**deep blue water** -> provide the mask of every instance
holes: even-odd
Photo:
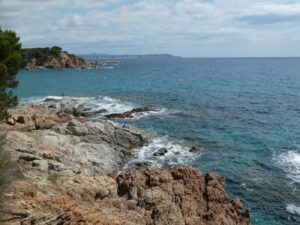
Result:
[[[188,162],[204,171],[217,171],[226,177],[228,192],[233,196],[241,199],[250,210],[253,224],[259,225],[300,224],[300,58],[279,59],[269,58],[246,58],[244,59],[175,59],[153,60],[130,60],[111,69],[101,69],[79,70],[74,69],[39,71],[21,71],[18,76],[20,83],[18,93],[21,99],[37,96],[59,95],[63,93],[68,96],[108,96],[139,105],[149,105],[155,108],[166,108],[168,113],[151,115],[140,119],[127,121],[139,127],[156,133],[161,136],[167,135],[171,138],[203,147],[200,157]]]

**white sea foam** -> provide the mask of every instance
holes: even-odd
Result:
[[[103,96],[105,97],[99,96],[95,97],[82,97],[76,98],[78,101],[78,106],[82,105],[87,108],[92,108],[92,111],[96,111],[101,109],[105,109],[108,111],[107,114],[114,113],[120,113],[131,110],[135,107],[136,107],[134,103],[123,101],[123,102],[119,99],[117,99],[109,97]]]
[[[37,96],[35,97],[30,97],[21,99],[20,103],[22,104],[27,103],[31,103],[35,104],[34,103],[38,104],[43,102],[47,99],[49,98],[50,99],[62,99],[62,97],[60,96],[47,96],[45,97]]]
[[[132,118],[128,118],[132,120],[141,119],[148,116],[157,115],[164,115],[172,113],[171,111],[164,107],[160,109],[156,109],[155,111],[146,112],[136,113],[132,114]]]
[[[69,98],[74,99],[78,101],[77,107],[81,106],[85,108],[91,108],[91,111],[96,111],[102,109],[106,109],[107,111],[108,112],[101,114],[104,115],[114,113],[121,113],[132,110],[133,108],[140,107],[140,106],[128,101],[122,101],[119,99],[105,96],[87,97],[70,97],[66,96],[63,98]],[[133,114],[131,119],[135,120],[143,118],[147,116],[154,115],[161,115],[166,114],[170,112],[167,108],[162,108],[157,110],[149,112],[137,113]],[[24,103],[41,104],[47,99],[62,99],[62,97],[60,96],[46,96],[44,97],[35,97],[25,98],[21,99],[21,104]]]
[[[278,161],[279,165],[286,171],[287,175],[287,177],[293,180],[294,182],[299,183],[300,183],[300,153],[295,151],[289,151],[280,155],[279,154]]]
[[[300,206],[296,206],[292,204],[288,204],[286,207],[287,212],[288,212],[295,215],[300,215]]]
[[[166,135],[162,137],[158,137],[153,140],[149,145],[144,146],[140,149],[136,149],[134,156],[134,158],[130,161],[128,165],[145,162],[149,163],[154,166],[160,166],[158,167],[169,165],[185,165],[190,163],[200,157],[200,154],[197,154],[189,152],[189,148],[182,143],[170,140]],[[152,154],[163,148],[168,152],[161,156],[155,156]]]
[[[99,68],[106,69],[114,69],[114,67],[112,66],[104,66]]]

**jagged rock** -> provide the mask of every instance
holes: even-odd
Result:
[[[144,168],[128,172],[124,172],[119,175],[117,179],[119,196],[131,199],[136,199],[136,204],[143,209],[143,216],[147,224],[159,225],[166,224],[187,224],[228,225],[237,224],[250,225],[250,219],[247,211],[243,209],[240,202],[237,203],[228,197],[225,192],[225,186],[224,179],[215,173],[210,173],[203,177],[197,169],[189,167],[175,167],[169,170],[154,168]]]
[[[148,112],[153,111],[150,107],[146,106],[147,107],[142,107],[133,109],[130,111],[129,111],[122,113],[115,113],[106,115],[106,117],[110,119],[125,118],[129,118],[133,116],[134,114]]]
[[[75,107],[76,101],[68,99],[50,100],[38,106],[24,105],[11,111],[14,119],[23,116],[31,120],[24,123],[16,123],[14,127],[6,124],[0,124],[1,131],[7,131],[6,142],[3,149],[17,166],[17,176],[7,186],[4,192],[5,211],[0,211],[1,223],[5,225],[24,224],[65,224],[136,225],[163,225],[167,224],[178,225],[250,225],[249,211],[244,210],[240,201],[229,198],[225,192],[225,179],[214,173],[210,173],[204,176],[197,170],[190,167],[176,167],[169,169],[150,168],[148,163],[137,164],[130,168],[140,168],[120,172],[124,164],[128,162],[134,149],[141,147],[152,139],[153,135],[146,135],[129,126],[118,126],[109,121],[103,122],[92,122],[82,118],[75,118],[70,114],[68,119],[62,119],[63,113],[57,113],[61,110]],[[54,100],[59,109],[49,109]],[[161,154],[165,154],[167,149],[160,149]]]

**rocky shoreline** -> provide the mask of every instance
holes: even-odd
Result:
[[[225,182],[224,178],[214,173],[202,174],[199,170],[189,167],[175,167],[166,169],[136,165],[124,171],[123,166],[132,158],[133,152],[152,142],[153,135],[129,126],[120,126],[107,119],[101,122],[94,122],[89,118],[96,114],[104,114],[108,112],[104,109],[94,112],[80,107],[75,99],[65,98],[60,100],[54,99],[49,99],[41,104],[25,104],[11,110],[12,117],[5,123],[0,124],[0,130],[6,133],[6,143],[3,150],[8,154],[15,167],[7,172],[11,179],[4,191],[4,205],[1,211],[1,224],[51,224],[97,224],[110,225],[123,224],[162,225],[166,224],[179,225],[194,225],[199,224],[216,225],[250,225],[250,216],[248,211],[244,209],[240,201],[231,199],[225,192]],[[106,115],[108,119],[130,117],[135,113],[147,112],[151,110],[148,106],[123,113]]]

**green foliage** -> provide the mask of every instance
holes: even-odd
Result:
[[[19,37],[17,37],[15,32],[11,31],[2,31],[0,27],[0,121],[8,117],[7,109],[16,105],[18,101],[17,96],[13,95],[12,89],[18,87],[18,81],[16,80],[16,76],[18,71],[21,60],[21,45],[19,42]]]
[[[62,52],[62,48],[57,46],[54,46],[50,48],[49,47],[43,48],[28,48],[22,49],[22,60],[20,66],[21,68],[25,68],[28,62],[29,62],[33,59],[37,60],[36,61],[36,65],[38,66],[42,66],[44,62],[45,62],[50,58],[55,57],[55,58],[59,57]]]
[[[55,57],[59,57],[62,50],[62,48],[57,46],[53,46],[50,51],[53,56]]]
[[[27,65],[27,62],[34,58],[36,59],[36,64],[38,65],[42,65],[44,61],[46,61],[51,54],[50,52],[50,48],[30,48],[28,49],[22,49],[22,59],[20,67],[23,68]]]

